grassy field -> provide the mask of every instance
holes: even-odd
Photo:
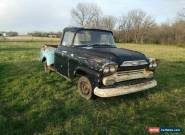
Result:
[[[161,62],[156,73],[156,80],[158,81],[158,85],[156,88],[146,91],[138,93],[122,96],[110,98],[96,98],[95,100],[87,101],[80,97],[75,85],[75,82],[71,83],[67,81],[57,74],[55,73],[48,74],[44,72],[43,68],[39,60],[39,49],[43,42],[0,42],[0,135],[13,134],[19,135],[36,134],[76,134],[85,135],[92,134],[94,135],[98,134],[117,135],[121,134],[130,135],[141,135],[148,134],[146,127],[178,127],[185,129],[185,48],[161,45],[142,45],[118,44],[118,47],[124,47],[143,52],[148,56],[155,57],[161,60]],[[184,132],[180,134],[185,134],[185,131]]]

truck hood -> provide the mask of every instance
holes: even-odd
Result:
[[[139,52],[126,49],[120,48],[83,48],[81,53],[88,54],[89,56],[93,56],[107,59],[112,61],[118,64],[119,65],[124,61],[129,61],[142,60],[146,60],[147,62],[147,59],[145,55]]]

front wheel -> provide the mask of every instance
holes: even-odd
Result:
[[[93,86],[91,82],[87,77],[83,76],[81,76],[78,81],[78,89],[80,93],[81,96],[88,100],[92,98],[93,96]]]

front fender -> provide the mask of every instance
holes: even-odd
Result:
[[[97,71],[91,69],[87,67],[77,67],[74,71],[74,76],[80,75],[84,75],[88,77],[90,79],[96,84],[100,82],[101,76],[101,74]]]

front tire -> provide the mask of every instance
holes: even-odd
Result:
[[[93,96],[93,86],[90,80],[88,80],[90,79],[85,76],[81,76],[78,81],[78,89],[80,93],[80,95],[84,98],[88,100],[92,98]]]

